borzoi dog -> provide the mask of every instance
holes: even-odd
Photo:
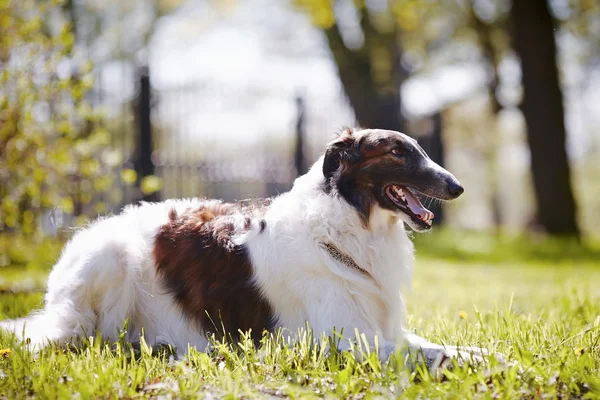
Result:
[[[481,350],[442,347],[403,330],[404,305],[401,291],[409,284],[413,262],[413,246],[405,229],[405,224],[417,232],[430,230],[434,216],[417,198],[417,192],[436,199],[451,200],[461,195],[463,188],[453,175],[433,162],[415,140],[398,132],[372,129],[354,130],[346,129],[327,148],[325,153],[304,176],[297,178],[291,190],[272,199],[229,203],[205,199],[171,200],[128,207],[119,215],[99,220],[75,235],[68,243],[49,277],[44,309],[26,318],[3,322],[0,326],[39,347],[51,342],[62,344],[100,332],[104,339],[114,340],[128,319],[127,341],[139,343],[141,334],[149,345],[170,344],[182,355],[191,346],[201,350],[208,348],[210,335],[226,333],[236,338],[240,331],[250,331],[255,340],[260,339],[264,330],[295,332],[309,324],[315,334],[335,335],[333,329],[355,338],[355,331],[365,335],[384,361],[400,344],[433,368],[456,356],[481,357]],[[340,348],[351,348],[350,341],[341,340]]]

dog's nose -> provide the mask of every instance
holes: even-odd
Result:
[[[451,195],[455,197],[459,196],[464,192],[464,188],[457,182],[453,181],[449,181],[448,184],[448,190]]]

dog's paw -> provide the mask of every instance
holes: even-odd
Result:
[[[436,348],[421,349],[421,354],[418,360],[424,363],[430,371],[435,371],[441,369],[452,369],[455,364],[461,367],[468,365],[475,367],[489,366],[491,357],[495,359],[497,363],[503,366],[510,366],[505,356],[500,353],[494,353],[490,355],[486,349],[471,347],[462,348],[460,347],[436,347]]]
[[[474,365],[480,365],[486,362],[486,358],[487,352],[483,349],[444,349],[444,355],[446,364],[442,364],[443,366],[450,367],[453,365],[453,361],[455,360],[459,366],[463,366],[467,364]]]

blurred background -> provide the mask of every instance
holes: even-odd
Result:
[[[9,253],[17,238],[61,237],[71,227],[135,201],[197,196],[218,197],[228,200],[275,195],[290,188],[295,177],[307,170],[342,126],[363,126],[400,130],[418,139],[430,156],[455,174],[467,189],[463,197],[442,209],[432,204],[439,224],[458,230],[504,236],[529,234],[591,239],[600,235],[600,5],[596,0],[179,0],[0,0],[0,228],[3,232],[0,266],[14,262]]]

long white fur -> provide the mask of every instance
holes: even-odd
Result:
[[[331,334],[334,328],[353,338],[355,330],[365,334],[372,344],[377,335],[381,358],[387,358],[400,340],[407,339],[411,347],[435,352],[430,356],[437,359],[444,349],[403,331],[404,307],[401,291],[409,285],[413,263],[413,246],[402,223],[394,213],[376,207],[372,210],[369,230],[363,226],[356,211],[341,198],[323,193],[322,157],[307,174],[297,179],[291,191],[275,198],[265,215],[266,228],[262,233],[257,226],[236,238],[236,242],[245,244],[249,250],[257,284],[274,308],[280,326],[292,334],[307,324],[317,333]],[[214,200],[190,199],[148,203],[128,207],[119,215],[99,220],[75,235],[67,245],[49,277],[44,309],[26,318],[0,323],[0,328],[14,332],[21,338],[30,338],[33,345],[39,347],[49,342],[63,343],[74,337],[87,337],[99,332],[104,338],[116,339],[125,320],[130,319],[126,340],[138,341],[143,329],[147,344],[167,343],[176,347],[179,353],[185,353],[189,345],[201,350],[207,348],[208,340],[182,313],[157,277],[152,253],[154,237],[161,225],[167,223],[169,211],[174,208],[179,213]],[[332,243],[371,275],[371,279],[335,260],[320,246],[321,241]],[[245,221],[240,214],[240,227]]]

